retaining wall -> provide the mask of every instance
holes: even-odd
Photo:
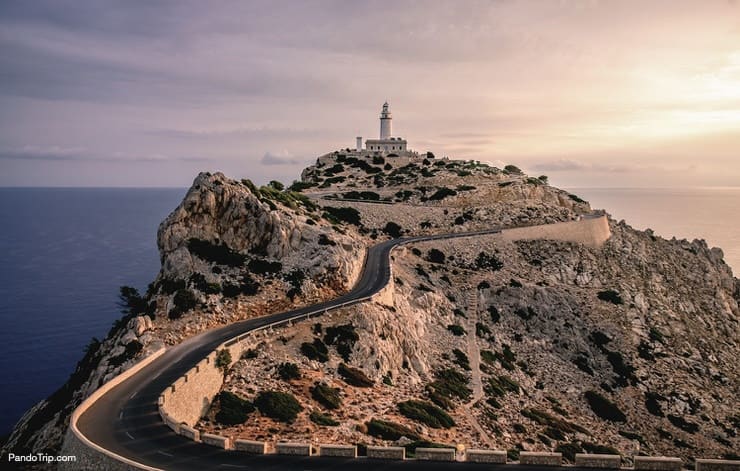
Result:
[[[636,456],[634,458],[634,469],[637,471],[680,471],[682,467],[682,462],[680,458],[672,457],[658,457]]]
[[[577,221],[562,222],[550,224],[509,229],[505,229],[501,231],[500,237],[508,241],[543,239],[564,241],[578,243],[592,247],[600,247],[611,235],[611,234],[606,214],[598,217],[587,217]]]
[[[708,459],[696,459],[696,471],[740,471],[740,460],[730,460]]]
[[[276,453],[282,455],[310,456],[311,456],[312,448],[310,443],[282,443],[280,442],[275,445]]]
[[[526,452],[522,451],[519,456],[520,464],[525,465],[557,466],[562,466],[562,453],[538,452]]]
[[[575,456],[575,466],[580,467],[606,469],[619,469],[621,466],[621,455],[595,454],[585,454],[577,453]]]
[[[415,456],[417,460],[438,461],[455,461],[455,454],[456,450],[453,448],[416,448],[415,452]]]
[[[353,445],[320,444],[319,447],[319,456],[326,457],[332,457],[355,458],[357,457],[357,447]]]
[[[266,450],[266,443],[264,442],[238,439],[234,441],[234,449],[242,452],[254,454],[265,454]]]
[[[367,446],[367,458],[372,459],[402,460],[406,459],[405,458],[405,448],[401,447],[389,447]]]
[[[486,463],[505,464],[507,461],[507,452],[502,450],[490,450],[470,449],[465,452],[465,461],[477,463]]]

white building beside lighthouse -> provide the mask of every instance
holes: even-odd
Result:
[[[383,105],[380,117],[380,134],[379,139],[367,139],[365,142],[365,150],[372,152],[381,152],[387,154],[394,154],[405,153],[407,150],[407,141],[399,137],[394,137],[392,131],[392,115],[389,108],[389,105],[386,101]]]

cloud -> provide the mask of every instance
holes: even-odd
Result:
[[[304,159],[298,158],[294,156],[288,152],[284,150],[283,151],[273,152],[269,151],[265,153],[260,161],[261,164],[270,166],[285,165],[292,165],[303,164],[305,163]]]
[[[122,152],[117,152],[106,154],[93,152],[84,148],[67,148],[56,146],[45,147],[33,146],[23,146],[25,147],[0,149],[0,160],[10,160],[31,162],[35,161],[80,162],[199,162],[211,160],[203,157],[183,156],[173,156],[155,153],[147,154],[138,154]]]
[[[552,161],[538,163],[531,166],[531,170],[550,172],[597,172],[620,173],[628,173],[641,170],[642,166],[637,166],[617,165],[601,163],[584,162],[567,159],[560,159]]]

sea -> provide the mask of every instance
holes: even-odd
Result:
[[[0,373],[0,435],[6,435],[25,411],[60,387],[69,376],[91,338],[103,338],[120,314],[116,299],[121,285],[129,285],[143,291],[159,270],[156,233],[158,225],[180,202],[187,189],[17,188],[0,188]],[[624,219],[636,229],[651,228],[662,237],[703,238],[712,246],[722,246],[728,264],[740,272],[740,188],[707,189],[623,189],[573,188],[570,191],[591,202],[593,208],[604,208],[617,219]]]

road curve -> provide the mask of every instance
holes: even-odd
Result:
[[[202,333],[170,348],[161,356],[104,395],[80,415],[77,425],[80,432],[92,442],[116,454],[145,465],[168,470],[244,469],[308,469],[315,470],[348,468],[366,470],[423,468],[427,469],[447,469],[450,464],[412,461],[387,462],[363,459],[348,460],[335,458],[297,457],[274,455],[251,456],[194,442],[176,434],[160,420],[157,407],[157,399],[161,392],[225,341],[258,328],[300,319],[326,311],[366,300],[386,286],[390,277],[390,253],[395,246],[414,242],[475,236],[499,233],[501,228],[478,231],[404,238],[382,242],[368,249],[361,277],[351,291],[332,300],[293,310],[238,322]],[[455,463],[455,469],[481,469],[474,464]],[[528,467],[521,466],[517,470],[527,471]]]

